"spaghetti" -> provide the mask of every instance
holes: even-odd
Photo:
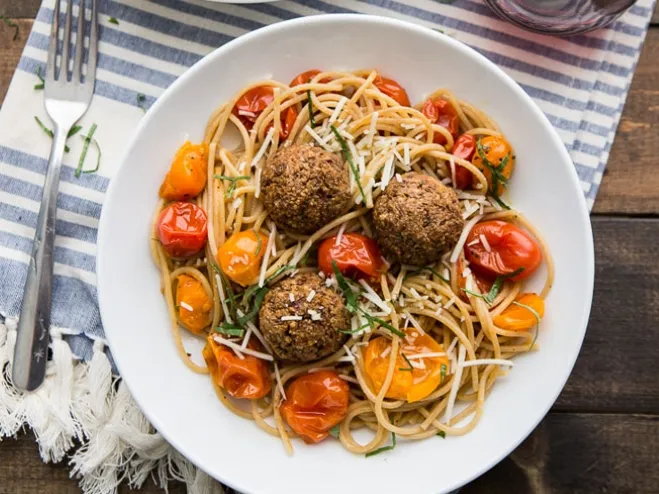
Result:
[[[448,89],[437,90],[418,106],[412,107],[403,88],[374,71],[338,72],[308,71],[288,85],[269,80],[252,84],[211,113],[201,146],[187,144],[179,152],[161,190],[161,199],[154,215],[150,242],[153,259],[159,270],[176,346],[185,364],[194,372],[210,373],[217,396],[232,412],[251,420],[270,435],[279,436],[290,453],[292,437],[301,436],[309,443],[324,439],[331,431],[350,452],[372,454],[380,451],[392,435],[415,441],[437,435],[463,435],[475,427],[483,413],[485,400],[497,380],[505,376],[515,355],[537,349],[536,337],[554,274],[550,252],[537,230],[502,198],[516,158],[496,123],[475,106],[457,99]],[[333,259],[329,269],[322,249],[339,248],[358,238],[370,243],[377,236],[370,215],[380,196],[412,173],[423,175],[455,190],[461,227],[451,249],[427,264],[412,266],[387,256],[378,270],[346,273]],[[309,145],[340,157],[349,179],[350,208],[309,234],[278,228],[263,201],[264,166],[283,150],[295,145]],[[268,294],[285,280],[298,277],[319,273],[325,287],[303,293],[307,305],[321,299],[326,286],[346,301],[347,327],[333,328],[345,335],[335,351],[315,361],[293,363],[279,359],[256,316]],[[320,383],[325,383],[323,412],[329,420],[310,431],[294,421],[296,399]],[[180,333],[182,327],[208,340],[204,355],[209,368],[195,364],[185,350]],[[540,294],[524,292],[525,281],[543,260],[548,274]],[[182,218],[192,226],[182,236],[172,232],[177,226],[168,209],[182,202],[189,206]],[[510,238],[528,247],[527,257],[514,258],[504,245]],[[367,443],[356,440],[355,430],[371,430]],[[229,134],[239,135],[240,144],[229,148]],[[319,311],[310,310],[303,317],[320,320]],[[280,317],[285,322],[304,318],[296,315]],[[497,258],[497,267],[486,260]]]

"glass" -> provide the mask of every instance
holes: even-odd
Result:
[[[567,35],[585,32],[606,26],[615,20],[634,4],[636,0],[485,0],[488,5],[501,17],[521,27],[540,33],[562,35]]]

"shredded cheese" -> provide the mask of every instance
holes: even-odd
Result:
[[[179,306],[191,312],[194,310],[192,306],[183,301],[182,300],[179,304]]]
[[[226,321],[231,324],[233,321],[227,306],[222,281],[218,273],[215,274],[221,304]]]
[[[276,225],[272,224],[270,233],[268,241],[262,262],[261,271],[259,281],[259,287],[263,287],[265,282],[265,277],[272,247],[274,243],[276,232]]]
[[[381,298],[370,286],[365,280],[361,279],[360,278],[359,282],[366,291],[361,293],[362,296],[371,302],[387,314],[391,314],[391,309]]]
[[[315,296],[316,294],[315,290],[312,289],[307,296],[306,299],[307,302],[311,302]]]
[[[280,319],[282,321],[298,321],[303,320],[303,317],[298,315],[292,315],[288,316],[281,316]]]
[[[338,118],[345,104],[348,100],[346,97],[342,97],[341,99],[336,106],[333,113],[330,117],[329,122],[331,124],[335,122]]]
[[[251,163],[251,167],[256,167],[265,154],[267,148],[271,142],[274,134],[274,126],[268,132],[266,136],[262,145],[257,153],[254,157]]]
[[[345,229],[346,225],[345,221],[344,223],[342,223],[337,234],[335,241],[335,246],[339,246],[341,242]]]
[[[457,260],[464,247],[464,245],[471,230],[478,222],[482,217],[481,215],[477,215],[467,222],[452,253],[450,257],[450,262],[454,264]]]
[[[491,248],[489,243],[487,240],[487,239],[484,234],[480,234],[479,237],[480,241],[487,252],[491,252]]]
[[[417,354],[407,355],[405,356],[410,360],[419,359],[430,358],[434,358],[445,357],[447,353],[441,352],[429,352],[425,353],[421,353]]]

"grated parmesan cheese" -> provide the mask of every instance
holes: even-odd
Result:
[[[289,298],[290,302],[295,302],[295,297],[293,293],[291,291],[289,294]]]
[[[315,290],[312,289],[307,296],[306,299],[307,302],[311,302],[315,296],[316,294]]]
[[[308,309],[308,311],[307,311],[310,316],[312,321],[318,321],[322,320],[321,314],[319,312],[312,309]]]
[[[335,241],[335,246],[339,246],[341,242],[345,229],[346,225],[345,221],[344,223],[342,223],[337,234]]]
[[[299,321],[303,320],[303,317],[301,316],[296,315],[292,315],[290,316],[281,316],[280,319],[282,321]]]
[[[272,224],[271,229],[266,248],[262,262],[261,271],[259,281],[259,287],[263,287],[265,282],[265,277],[272,247],[274,243],[276,232],[276,225]]]
[[[338,118],[345,104],[348,100],[347,98],[343,96],[336,106],[332,115],[330,116],[329,120],[329,124],[331,124],[335,122]]]
[[[274,361],[272,355],[257,351],[247,348],[243,349],[235,343],[229,340],[223,338],[219,336],[214,336],[215,341],[224,345],[232,349],[236,354],[239,358],[244,359],[244,356],[242,354],[250,355],[260,359],[270,361]]]
[[[254,157],[251,163],[251,167],[256,167],[265,154],[267,148],[272,141],[274,133],[274,126],[268,132],[266,136],[262,145],[257,153]]]
[[[469,234],[474,225],[478,223],[482,217],[481,214],[470,219],[466,224],[452,253],[450,257],[450,262],[455,263],[464,247],[464,245]]]
[[[484,234],[480,234],[479,237],[480,241],[487,252],[491,252],[491,248],[489,243],[487,240],[487,239]]]
[[[421,353],[417,354],[407,355],[405,356],[410,360],[419,359],[430,358],[434,358],[445,357],[447,353],[441,352],[429,352],[425,353]]]
[[[223,312],[226,321],[230,324],[233,322],[229,311],[226,302],[222,281],[218,273],[215,274],[218,291]]]
[[[179,304],[179,306],[187,310],[188,311],[192,312],[194,310],[192,306],[191,306],[182,300]]]
[[[381,298],[370,286],[365,280],[361,279],[360,278],[359,282],[366,291],[361,293],[361,296],[365,298],[371,302],[387,314],[391,314],[391,309]]]

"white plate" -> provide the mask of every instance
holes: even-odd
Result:
[[[213,52],[180,77],[160,98],[144,118],[107,193],[98,240],[98,284],[102,321],[120,372],[146,416],[174,447],[212,476],[247,494],[363,494],[367,492],[430,494],[448,492],[482,474],[513,450],[535,427],[555,401],[570,373],[584,337],[591,303],[593,283],[593,247],[589,217],[575,170],[559,137],[536,105],[505,73],[476,52],[445,35],[404,22],[371,16],[327,15],[282,22],[238,38]],[[539,340],[541,351],[518,358],[510,376],[497,382],[485,405],[483,418],[474,431],[462,437],[407,443],[401,441],[394,451],[366,459],[346,452],[335,440],[309,447],[296,440],[294,457],[287,457],[279,440],[266,434],[250,421],[235,417],[217,399],[207,376],[195,375],[180,362],[171,336],[165,306],[159,290],[158,273],[148,253],[149,222],[156,204],[158,188],[175,152],[187,135],[199,142],[211,110],[250,83],[269,76],[287,82],[300,72],[312,68],[333,69],[377,68],[402,83],[415,103],[435,88],[448,87],[495,118],[517,151],[517,167],[510,187],[512,203],[521,209],[546,237],[556,263],[556,282],[549,298]]]

